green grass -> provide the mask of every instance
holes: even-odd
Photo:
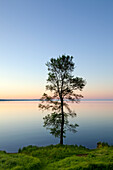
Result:
[[[13,154],[9,154],[5,152],[1,151],[0,152],[0,170],[36,170],[40,169],[45,170],[85,170],[91,170],[95,169],[98,170],[102,170],[106,169],[111,170],[113,169],[113,147],[108,145],[104,143],[98,143],[98,148],[96,149],[88,149],[84,147],[75,145],[62,145],[64,146],[58,145],[52,145],[44,147],[40,147],[32,146],[25,147],[21,150],[22,149],[19,149],[19,153]]]
[[[8,154],[4,152],[0,152],[0,170],[32,170],[30,169],[34,170],[39,169],[41,167],[41,163],[39,159],[34,157],[23,154]]]

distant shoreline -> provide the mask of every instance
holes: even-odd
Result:
[[[0,101],[41,101],[41,99],[0,99]],[[82,99],[79,101],[113,101],[113,99]]]
[[[0,99],[0,101],[42,101],[39,99]]]

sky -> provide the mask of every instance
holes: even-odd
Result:
[[[53,57],[56,58],[60,55],[69,55],[74,57],[75,69],[72,75],[81,77],[87,81],[87,84],[81,93],[85,99],[113,99],[113,0],[9,0],[0,0],[0,99],[16,99],[14,98],[23,99],[35,99],[40,98],[45,91],[46,80],[48,72],[45,63]]]

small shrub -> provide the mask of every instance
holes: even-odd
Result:
[[[21,153],[21,148],[19,148],[18,153]]]
[[[102,142],[98,142],[97,144],[97,148],[105,147],[109,147],[108,143]]]

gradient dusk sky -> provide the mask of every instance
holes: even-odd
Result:
[[[82,77],[88,82],[82,93],[85,99],[93,98],[96,99],[113,99],[113,0],[0,0],[0,98],[38,98],[45,92],[45,88],[47,76],[47,70],[45,63],[52,57],[57,57],[62,54],[74,56],[75,67],[74,75]]]

